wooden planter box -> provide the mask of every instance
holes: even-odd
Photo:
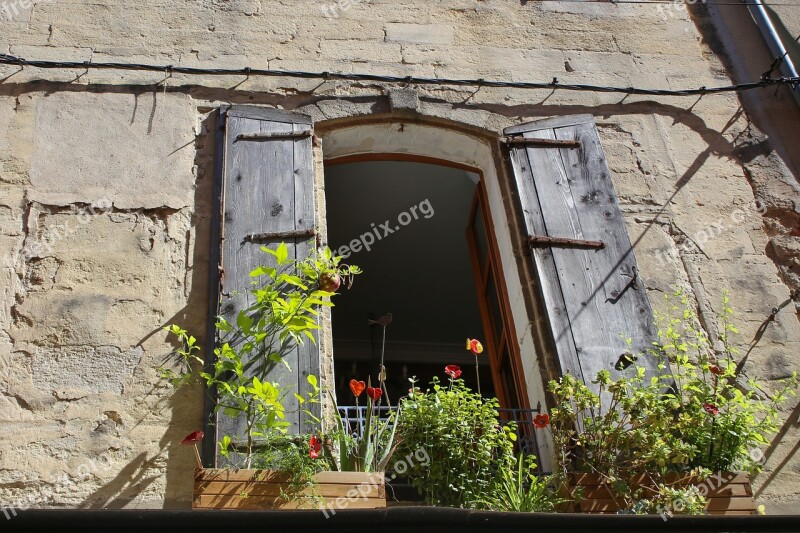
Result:
[[[698,486],[702,494],[705,486],[705,496],[707,500],[706,513],[713,515],[751,515],[757,513],[757,506],[753,496],[749,474],[742,472],[724,472],[714,474],[706,479],[681,473],[667,475],[666,484],[677,487],[685,487],[691,484]],[[572,486],[583,488],[583,499],[575,505],[574,512],[606,514],[613,514],[621,510],[623,503],[619,501],[612,487],[603,483],[600,474],[573,474]],[[631,485],[641,487],[646,483],[646,476],[640,476],[630,481]]]
[[[280,495],[289,491],[288,479],[285,474],[272,471],[245,469],[196,469],[195,475],[192,507],[196,509],[246,509],[250,510],[285,509],[319,509],[331,513],[345,509],[384,508],[386,504],[384,477],[383,473],[337,472],[321,472],[315,475],[316,485],[311,489],[305,489],[288,501]]]

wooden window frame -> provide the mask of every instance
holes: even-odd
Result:
[[[480,177],[471,206],[466,233],[473,269],[476,290],[485,336],[485,348],[489,358],[495,392],[501,407],[529,410],[530,404],[523,372],[519,345],[517,338],[499,251],[495,237],[495,231],[490,209],[488,205],[488,195],[482,173],[478,172]],[[475,220],[479,210],[483,218],[483,227],[486,234],[487,251],[486,264],[482,270],[473,233]],[[487,288],[493,279],[501,316],[502,332],[495,331],[486,294]],[[503,364],[507,362],[510,366],[517,398],[512,398],[501,372]],[[508,362],[502,359],[506,346],[508,350]]]

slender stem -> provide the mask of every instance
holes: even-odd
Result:
[[[248,404],[247,419],[247,449],[246,468],[251,468],[252,462],[253,437],[252,433],[253,431],[254,413],[251,411],[253,410],[252,401]]]
[[[201,457],[196,443],[193,444],[193,445],[196,457],[197,464],[198,468],[202,469],[203,466],[202,463]]]
[[[381,357],[379,375],[379,382],[384,395],[386,395],[387,406],[389,402],[388,393],[385,386],[384,379],[385,370],[384,363],[385,346],[386,334],[386,326],[384,323],[383,327],[382,340]]]
[[[481,395],[480,382],[479,372],[478,359],[477,353],[474,353],[475,359],[476,376],[477,380],[477,389],[479,396]]]

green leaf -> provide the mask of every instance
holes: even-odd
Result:
[[[250,272],[249,277],[257,277],[265,275],[274,278],[276,273],[276,269],[263,266],[260,266]]]
[[[245,311],[240,311],[237,316],[237,326],[241,329],[245,331],[250,330],[253,324],[253,319],[247,315]]]
[[[275,251],[275,255],[278,265],[285,263],[288,257],[288,249],[285,243],[281,243]]]

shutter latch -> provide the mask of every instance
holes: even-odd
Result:
[[[537,248],[552,247],[588,249],[604,249],[606,245],[603,241],[573,239],[569,238],[563,238],[544,236],[529,236],[529,243],[530,245]]]

